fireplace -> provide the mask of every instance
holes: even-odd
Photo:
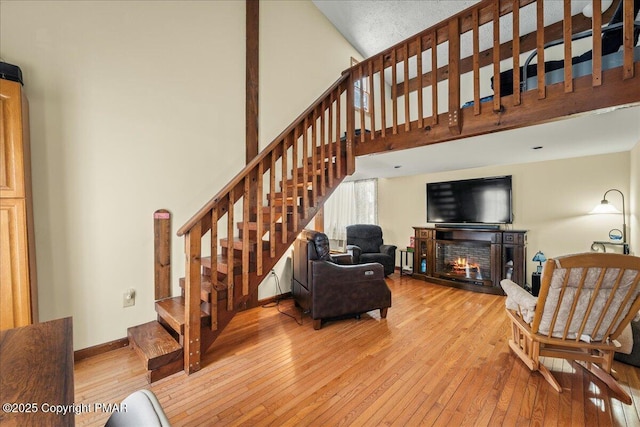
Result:
[[[480,292],[502,294],[500,281],[505,278],[510,279],[523,286],[525,285],[526,232],[513,230],[454,228],[423,228],[415,227],[415,239],[414,265],[419,266],[419,270],[414,270],[413,276],[428,281]]]
[[[435,275],[446,279],[462,281],[481,286],[492,286],[491,279],[492,275],[491,266],[491,247],[490,243],[469,241],[461,242],[442,242],[436,241],[436,250]]]

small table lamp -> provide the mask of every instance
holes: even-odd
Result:
[[[533,261],[539,262],[539,266],[537,266],[537,273],[541,273],[542,271],[542,262],[548,261],[547,260],[544,254],[540,251],[538,251],[534,256],[532,260]]]

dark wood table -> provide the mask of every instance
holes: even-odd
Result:
[[[0,412],[0,426],[73,426],[75,422],[74,387],[73,370],[72,319],[70,317],[18,328],[0,331],[0,402],[3,406]]]

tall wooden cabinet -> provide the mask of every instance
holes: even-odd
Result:
[[[35,260],[35,248],[31,186],[28,109],[28,103],[23,91],[20,68],[4,63],[0,63],[0,331],[38,322],[37,291]]]

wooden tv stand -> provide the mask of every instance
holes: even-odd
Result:
[[[526,231],[506,230],[477,228],[413,227],[415,231],[413,277],[435,283],[479,292],[503,295],[499,282],[503,279],[508,278],[524,287],[526,272]]]

